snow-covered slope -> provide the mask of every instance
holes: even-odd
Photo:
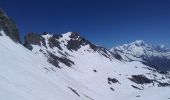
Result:
[[[0,33],[4,36],[0,36],[0,99],[3,100],[71,100],[89,100],[88,98],[92,96],[96,97],[95,91],[93,91],[93,92],[83,85],[69,76],[61,71],[60,71],[50,64],[46,62],[46,59],[37,56],[30,51],[25,48],[21,45],[14,42],[8,37],[7,37],[3,31],[0,31]],[[80,92],[79,95],[75,94],[77,89]]]
[[[48,62],[56,66],[56,68],[66,74],[92,91],[94,91],[101,96],[108,100],[112,100],[114,98],[118,100],[122,100],[130,98],[138,98],[137,94],[144,93],[141,91],[146,91],[153,88],[159,88],[163,90],[163,87],[170,91],[169,87],[170,83],[169,74],[162,74],[158,71],[141,63],[142,62],[136,61],[128,62],[122,61],[120,56],[113,53],[110,53],[107,49],[96,46],[80,36],[79,34],[73,32],[69,32],[64,34],[58,35],[54,35],[46,33],[39,35],[33,33],[27,34],[25,46],[32,50],[36,54],[42,57],[45,57]],[[92,96],[94,100],[99,100],[99,99],[103,100],[103,98],[96,99]],[[161,94],[167,97],[167,94]],[[149,96],[145,98],[153,98]],[[35,42],[36,39],[40,40]],[[154,93],[154,91],[150,92],[152,91],[149,92]],[[51,39],[53,40],[51,43]],[[158,91],[156,92],[162,92]]]
[[[10,28],[15,28],[16,26],[12,24],[5,21],[3,17],[0,17],[0,100],[114,100],[137,100],[135,99],[144,100],[152,100],[150,99],[159,100],[165,100],[170,98],[169,91],[170,93],[170,77],[169,73],[161,73],[157,70],[153,68],[147,66],[138,61],[134,61],[128,62],[124,61],[120,55],[115,53],[112,53],[108,50],[102,47],[97,46],[93,44],[78,34],[73,32],[69,32],[64,34],[59,35],[44,33],[40,35],[33,33],[28,34],[25,38],[25,43],[23,47],[20,43],[19,45],[18,33]]]
[[[112,48],[111,51],[120,55],[121,55],[122,58],[127,61],[133,61],[135,60],[143,62],[145,64],[160,70],[170,70],[170,50],[166,48],[166,47],[162,45],[160,46],[156,46],[148,44],[141,40],[138,40],[129,44],[124,44],[124,45]]]
[[[25,37],[26,41],[24,45],[35,53],[42,56],[45,56],[50,63],[59,68],[66,66],[66,67],[70,67],[74,65],[75,65],[75,57],[78,57],[84,55],[88,57],[88,54],[95,54],[99,56],[100,57],[110,59],[108,60],[119,59],[120,61],[121,57],[120,56],[110,52],[110,51],[102,47],[97,46],[91,43],[87,40],[79,35],[78,33],[72,32],[67,32],[69,33],[61,34],[55,34],[41,33],[43,34],[30,33]],[[84,60],[86,60],[85,58]]]

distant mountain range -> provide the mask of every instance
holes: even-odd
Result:
[[[148,44],[141,40],[137,40],[137,41],[127,44],[121,45],[123,46],[114,47],[110,50],[114,53],[118,53],[117,54],[121,55],[122,58],[127,61],[139,61],[149,66],[163,71],[170,70],[170,49],[168,49],[164,46],[163,45],[159,46],[155,46],[150,44]]]
[[[24,44],[20,44],[19,33],[15,23],[2,11],[0,11],[0,99],[5,100],[114,100],[112,99],[119,100],[166,100],[170,99],[170,72],[167,70],[169,61],[169,50],[161,46],[161,47],[149,45],[139,40],[132,43],[110,49],[111,51],[103,47],[97,46],[81,36],[78,32],[69,32],[61,34],[52,34],[45,32],[41,34],[32,32],[27,34],[25,37]],[[164,61],[167,61],[166,66],[163,67]]]

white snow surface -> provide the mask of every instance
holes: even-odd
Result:
[[[4,36],[0,36],[0,100],[126,100],[167,100],[170,96],[170,87],[158,87],[158,83],[154,82],[153,84],[137,84],[129,80],[128,78],[131,78],[131,75],[145,75],[147,78],[159,80],[161,82],[170,82],[168,76],[160,74],[147,69],[150,68],[137,61],[129,62],[123,62],[116,59],[115,58],[109,59],[94,51],[90,49],[89,45],[83,46],[77,51],[70,51],[65,48],[66,41],[61,44],[63,49],[61,52],[66,52],[71,56],[67,56],[70,60],[74,61],[75,65],[69,67],[59,62],[62,67],[61,69],[57,68],[49,63],[47,61],[46,55],[38,51],[41,49],[45,52],[49,51],[50,52],[57,56],[62,56],[59,52],[58,54],[59,48],[49,48],[48,43],[48,36],[43,36],[46,38],[46,42],[47,48],[41,46],[33,45],[33,53],[21,45],[14,42],[1,31],[0,32]],[[120,82],[116,83],[108,84],[108,78],[115,78]],[[68,40],[68,32],[60,41]],[[135,89],[131,85],[141,88],[142,90]],[[114,88],[113,92],[110,88]],[[72,88],[73,90],[69,89],[68,87]],[[95,69],[98,72],[94,72]],[[136,50],[140,50],[140,48]]]

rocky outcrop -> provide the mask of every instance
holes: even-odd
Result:
[[[38,52],[43,54],[43,55],[47,57],[48,61],[49,62],[55,66],[59,68],[61,68],[59,63],[61,63],[69,67],[70,67],[75,64],[74,63],[70,58],[73,51],[76,52],[83,47],[86,46],[87,46],[87,48],[85,47],[84,50],[84,51],[91,52],[89,51],[95,52],[106,58],[111,59],[109,60],[116,59],[121,60],[121,56],[117,54],[115,54],[111,52],[105,48],[103,47],[97,46],[93,44],[84,38],[80,36],[80,34],[76,32],[70,32],[63,34],[50,34],[46,32],[39,34],[31,32],[32,33],[28,33],[25,37],[25,41],[24,46],[30,50],[33,50],[33,45],[39,46],[38,47],[38,49],[34,50],[34,52]]]
[[[148,84],[153,82],[153,80],[151,80],[144,75],[133,75],[131,76],[133,77],[128,79],[138,84]]]
[[[73,50],[77,51],[81,46],[84,46],[90,44],[88,45],[92,48],[90,49],[93,49],[95,52],[97,48],[94,44],[91,43],[87,40],[79,35],[79,33],[74,32],[73,31],[69,37],[71,38],[68,42],[67,47],[69,50]]]
[[[48,61],[50,63],[56,67],[61,68],[59,65],[59,61],[60,62],[64,64],[69,67],[70,67],[75,64],[74,63],[74,62],[69,59],[65,57],[59,57],[49,52],[48,51],[49,56]]]
[[[42,36],[41,38],[41,35],[33,32],[30,33],[28,33],[25,37],[25,41],[24,46],[26,47],[30,50],[34,49],[33,48],[31,45],[31,44],[36,45],[42,46],[41,45],[42,42],[42,45],[46,47],[45,40]]]
[[[58,40],[61,35],[56,34],[54,35],[50,38],[48,39],[49,43],[49,47],[51,48],[58,47],[58,49],[62,50],[61,45],[60,47],[60,42],[58,41],[56,41],[57,38]]]
[[[11,18],[6,15],[2,9],[0,9],[0,29],[4,31],[6,35],[10,37],[13,41],[18,42],[20,42],[19,32],[17,27],[15,23]]]
[[[113,84],[111,83],[115,84],[113,83],[119,83],[119,81],[117,79],[108,77],[107,81],[108,79],[108,84]]]

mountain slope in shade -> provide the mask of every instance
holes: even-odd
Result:
[[[163,46],[156,46],[148,44],[141,40],[138,40],[129,44],[124,44],[124,45],[112,48],[111,51],[120,55],[121,55],[121,58],[122,56],[124,60],[129,61],[133,61],[135,60],[140,61],[145,64],[152,67],[163,71],[170,70],[170,50],[166,48],[166,47],[162,45]]]

